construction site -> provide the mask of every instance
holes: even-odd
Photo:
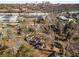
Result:
[[[77,3],[77,5],[73,4],[70,4],[70,6],[63,4],[51,4],[46,2],[46,5],[45,3],[39,4],[13,4],[15,5],[11,4],[12,5],[4,4],[0,4],[0,57],[79,57],[79,40],[78,42],[79,38],[79,11],[78,7],[79,7]],[[72,7],[73,5],[73,8],[70,9],[70,7]]]

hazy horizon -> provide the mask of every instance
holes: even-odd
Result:
[[[54,4],[58,3],[65,4],[69,3],[72,4],[77,3],[78,5],[79,1],[79,0],[29,0],[31,1],[27,0],[0,0],[1,5],[2,4],[6,3],[9,4],[22,3],[41,3],[43,1],[49,1],[49,2]]]

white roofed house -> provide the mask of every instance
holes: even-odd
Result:
[[[58,16],[60,17],[56,17],[60,20],[65,21],[70,21],[68,22],[73,21],[76,19],[72,18],[67,18],[64,16]]]
[[[0,14],[0,22],[4,24],[5,22],[5,24],[16,25],[18,21],[17,18],[18,18],[17,14],[6,13],[4,14]]]
[[[1,15],[0,18],[0,22],[17,22],[17,16],[10,14],[6,14],[8,15]]]

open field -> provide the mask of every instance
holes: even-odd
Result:
[[[79,4],[53,4],[49,3],[45,2],[47,3],[42,4],[44,3],[36,4],[0,4],[0,56],[7,57],[79,57],[79,45],[78,47],[79,43]]]

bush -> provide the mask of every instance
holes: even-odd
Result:
[[[0,57],[12,57],[14,56],[8,53],[5,54],[0,54]]]
[[[33,46],[27,45],[22,45],[17,52],[16,56],[20,57],[18,56],[25,57],[32,57],[37,56],[36,51],[31,47]]]

